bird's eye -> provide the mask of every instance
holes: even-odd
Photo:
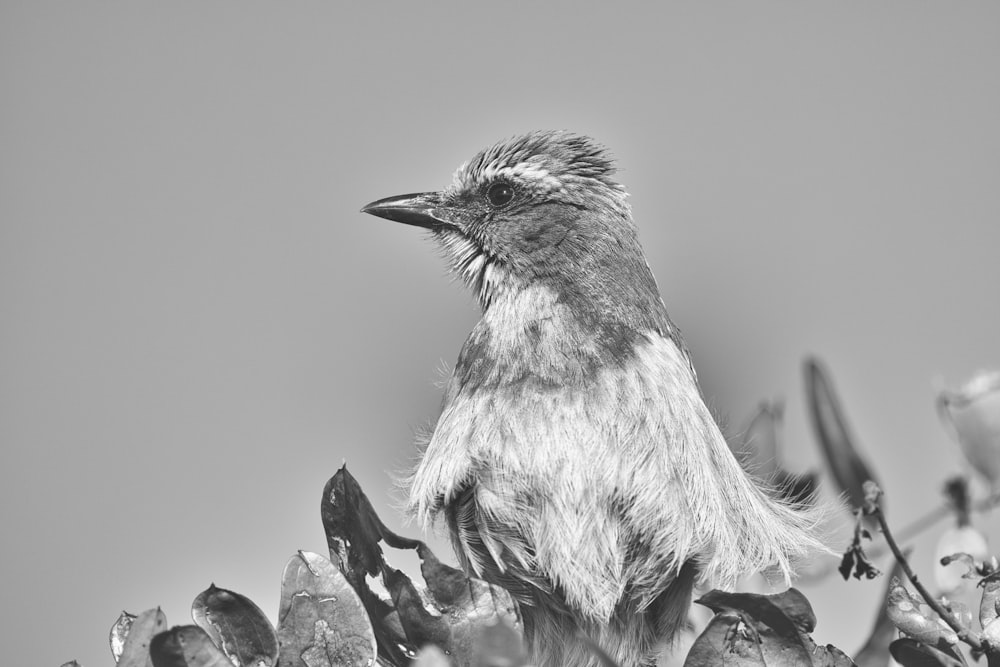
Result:
[[[490,205],[495,208],[501,208],[509,204],[514,197],[515,192],[513,187],[509,182],[503,181],[498,181],[489,186],[486,192],[486,197]]]

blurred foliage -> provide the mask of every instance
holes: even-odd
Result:
[[[746,470],[760,481],[775,488],[783,498],[794,504],[809,505],[818,489],[818,475],[811,472],[798,474],[791,472],[784,468],[781,462],[781,449],[780,442],[783,418],[783,405],[779,402],[764,402],[759,406],[757,414],[753,417],[744,432],[741,441],[733,448],[733,452]]]
[[[839,399],[834,390],[832,382],[820,361],[810,357],[805,364],[807,402],[812,426],[830,472],[834,480],[855,509],[861,508],[864,499],[863,484],[867,481],[877,481],[875,475],[856,447]]]
[[[526,667],[529,663],[517,607],[507,592],[441,562],[424,542],[395,534],[381,521],[355,479],[343,466],[325,486],[320,508],[330,556],[300,551],[289,560],[283,572],[277,626],[247,597],[212,585],[196,597],[191,608],[195,624],[171,627],[158,607],[135,616],[123,611],[108,633],[112,655],[118,667],[367,667],[372,665],[430,667]],[[807,599],[795,587],[775,595],[708,591],[696,602],[715,612],[686,653],[685,667],[730,666],[884,667],[893,659],[903,667],[968,665],[965,654],[1000,667],[1000,568],[996,557],[989,557],[985,539],[972,525],[972,513],[992,510],[1000,501],[1000,374],[979,374],[958,391],[942,391],[937,400],[938,413],[978,475],[992,487],[988,498],[974,499],[967,478],[948,479],[943,488],[948,502],[899,534],[919,532],[950,515],[956,523],[940,535],[934,579],[939,590],[949,594],[969,582],[983,589],[977,614],[957,601],[931,596],[911,568],[885,520],[882,493],[851,432],[829,375],[816,358],[805,361],[806,394],[813,429],[836,489],[849,500],[855,515],[853,538],[844,551],[840,569],[843,578],[872,579],[882,576],[867,551],[888,548],[897,559],[871,632],[853,659],[834,646],[819,646],[810,638],[817,620]],[[791,503],[815,503],[818,474],[790,472],[783,467],[779,443],[783,413],[780,403],[762,404],[734,451],[748,471],[771,484]],[[420,579],[414,580],[388,563],[386,549],[415,551],[420,560]],[[600,663],[615,667],[599,646],[584,637]],[[62,667],[79,667],[71,660]]]
[[[975,473],[983,477],[994,488],[1000,481],[1000,372],[980,372],[957,390],[944,390],[940,392],[937,401],[938,412],[943,424],[956,440]]]

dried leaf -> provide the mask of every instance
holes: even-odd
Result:
[[[838,399],[832,385],[818,359],[812,358],[805,362],[807,396],[812,424],[833,477],[842,491],[846,493],[853,508],[863,508],[865,497],[863,488],[864,482],[875,479],[873,472],[860,455],[855,445]]]
[[[862,518],[859,512],[857,528],[851,543],[843,555],[841,563],[838,569],[845,581],[852,576],[857,579],[872,579],[881,575],[881,571],[874,565],[863,546],[862,539],[870,539],[868,532],[860,529]]]
[[[118,663],[122,654],[125,641],[133,622],[137,617],[123,610],[110,631],[109,636],[109,641],[112,654],[116,663]]]
[[[158,608],[142,612],[133,620],[124,641],[118,663],[119,667],[147,667],[153,665],[150,655],[150,643],[155,636],[167,629],[167,621],[164,613]]]
[[[215,645],[205,631],[194,624],[184,626],[176,626],[168,631],[160,633],[152,640],[149,650],[154,667],[233,667],[233,665],[220,648]]]
[[[374,634],[363,604],[340,571],[325,557],[314,553],[300,552],[287,563],[283,574],[277,635],[280,647],[278,667],[369,667],[375,663],[377,648]]]
[[[278,652],[278,640],[274,629],[263,611],[247,597],[234,592],[216,587],[213,582],[210,587],[197,596],[192,605],[192,616],[196,624],[202,628],[219,648],[239,667],[272,667],[277,664]]]
[[[437,645],[460,664],[469,664],[473,657],[475,641],[482,627],[504,621],[513,627],[517,620],[516,608],[508,593],[440,562],[423,541],[402,537],[391,531],[382,523],[356,480],[342,467],[326,485],[321,508],[330,553],[366,608],[372,623],[381,659],[392,664],[406,664],[427,642]],[[421,559],[421,573],[426,586],[418,588],[404,573],[388,565],[383,552],[382,544],[395,549],[413,549]]]
[[[932,610],[928,608],[920,597],[913,595],[896,579],[891,582],[887,602],[887,614],[896,627],[911,637],[929,645],[954,645],[958,640],[956,633]]]
[[[967,663],[961,653],[950,647],[942,647],[930,646],[911,638],[903,638],[895,641],[889,646],[891,655],[902,667],[966,667]]]

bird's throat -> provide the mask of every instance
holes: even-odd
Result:
[[[634,354],[636,345],[645,334],[625,323],[596,317],[591,313],[578,312],[555,291],[543,285],[534,285],[503,293],[484,310],[483,316],[466,341],[455,369],[456,379],[464,391],[527,383],[539,387],[555,387],[588,382],[604,367],[621,363]]]

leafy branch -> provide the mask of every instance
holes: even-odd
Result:
[[[873,518],[877,521],[886,542],[905,575],[926,603],[955,633],[958,639],[970,646],[973,650],[986,655],[990,666],[1000,665],[1000,647],[994,647],[979,634],[959,621],[952,612],[939,602],[927,589],[910,565],[906,556],[899,547],[890,529],[880,505],[882,491],[874,482],[868,481],[865,485],[864,514]]]

